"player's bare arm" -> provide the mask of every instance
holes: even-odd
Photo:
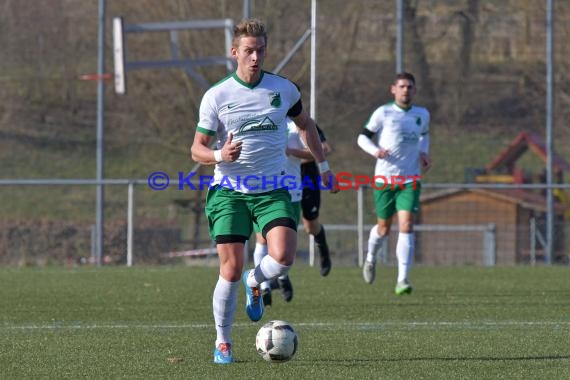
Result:
[[[325,141],[321,143],[321,144],[326,157],[327,156],[332,152],[332,147]],[[308,157],[304,157],[296,156],[300,158],[301,158],[301,163],[306,163],[315,161],[315,159],[312,155],[308,149],[305,150],[310,153]],[[304,138],[303,141],[307,141]]]
[[[420,163],[422,167],[423,170],[427,172],[431,167],[432,166],[432,162],[431,158],[428,153],[422,152],[420,154]]]
[[[197,162],[204,165],[212,165],[222,161],[229,162],[237,161],[241,153],[242,142],[232,142],[234,136],[230,133],[227,140],[221,150],[219,150],[218,157],[216,157],[216,151],[210,148],[213,138],[214,137],[196,131],[191,149],[192,159]]]
[[[297,116],[291,118],[295,123],[299,129],[300,135],[309,149],[316,161],[317,162],[322,162],[326,160],[322,145],[319,138],[315,123],[304,110]]]
[[[311,153],[308,149],[305,149],[287,148],[286,151],[287,156],[293,156],[306,161],[313,161],[314,159]]]
[[[389,150],[381,148],[379,148],[375,155],[378,158],[383,159],[389,156],[390,152]]]
[[[321,144],[323,148],[325,155],[330,155],[328,154],[332,153],[332,148],[328,142],[327,141],[323,141]]]
[[[338,183],[334,174],[328,167],[328,162],[326,162],[325,154],[317,131],[315,123],[304,110],[299,115],[291,118],[295,123],[299,129],[301,138],[303,138],[318,166],[323,180],[323,184],[328,187],[330,185],[331,189],[331,193],[337,193],[339,190]],[[320,164],[325,164],[325,168]],[[328,182],[332,179],[332,183]]]

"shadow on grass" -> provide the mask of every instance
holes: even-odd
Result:
[[[520,361],[541,361],[570,360],[570,354],[568,355],[556,355],[534,356],[508,357],[423,357],[397,358],[378,358],[364,359],[360,358],[350,359],[328,359],[296,360],[294,361],[314,365],[315,362],[328,363],[357,365],[365,363],[399,362],[404,362],[439,361],[444,362],[455,361],[459,362],[463,361],[468,362],[482,361],[480,362]]]

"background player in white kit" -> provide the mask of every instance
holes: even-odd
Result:
[[[377,187],[387,186],[383,190],[374,189],[377,223],[370,231],[367,254],[363,269],[364,281],[370,284],[374,281],[376,259],[384,241],[389,234],[393,217],[397,212],[399,231],[396,249],[396,255],[398,263],[398,273],[395,293],[398,295],[411,293],[412,287],[408,279],[408,274],[412,265],[415,248],[415,242],[413,228],[414,214],[418,212],[421,183],[416,178],[421,175],[421,169],[427,171],[431,166],[431,160],[429,156],[429,131],[430,115],[427,109],[412,104],[412,99],[416,92],[415,79],[411,73],[403,72],[397,74],[391,88],[395,101],[382,106],[375,110],[359,135],[357,142],[362,149],[377,159],[375,167],[375,176],[385,176],[389,183],[378,183]],[[404,186],[395,185],[390,181],[393,176],[406,177]],[[377,139],[372,139],[375,134]]]

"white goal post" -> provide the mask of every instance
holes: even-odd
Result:
[[[128,70],[155,68],[182,68],[204,88],[211,86],[202,75],[193,68],[203,66],[222,65],[226,67],[228,72],[233,70],[233,63],[230,53],[234,23],[232,19],[193,20],[187,21],[134,24],[125,24],[123,17],[113,17],[113,46],[115,93],[122,95],[127,91],[126,75]],[[180,51],[178,37],[178,31],[185,30],[195,30],[198,29],[222,29],[224,33],[225,50],[224,55],[198,58],[187,58],[179,57]],[[126,35],[134,33],[147,33],[150,32],[169,32],[171,57],[165,60],[129,61],[126,54],[127,48]]]
[[[113,20],[113,47],[114,69],[114,84],[116,93],[122,95],[126,93],[125,61],[125,55],[123,19],[122,17],[115,17]]]

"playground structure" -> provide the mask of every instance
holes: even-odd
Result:
[[[482,183],[536,184],[542,184],[546,183],[546,170],[533,173],[521,167],[516,165],[518,160],[529,150],[537,156],[545,165],[547,161],[547,156],[546,145],[538,135],[526,132],[520,132],[512,141],[509,146],[497,155],[485,168],[477,170],[472,170],[466,174],[467,182]],[[564,172],[570,170],[570,164],[558,155],[553,154],[553,173],[554,183],[559,184],[564,183]],[[566,219],[570,218],[570,196],[564,191],[560,189],[554,189],[553,193],[556,201],[565,208],[564,217]]]

